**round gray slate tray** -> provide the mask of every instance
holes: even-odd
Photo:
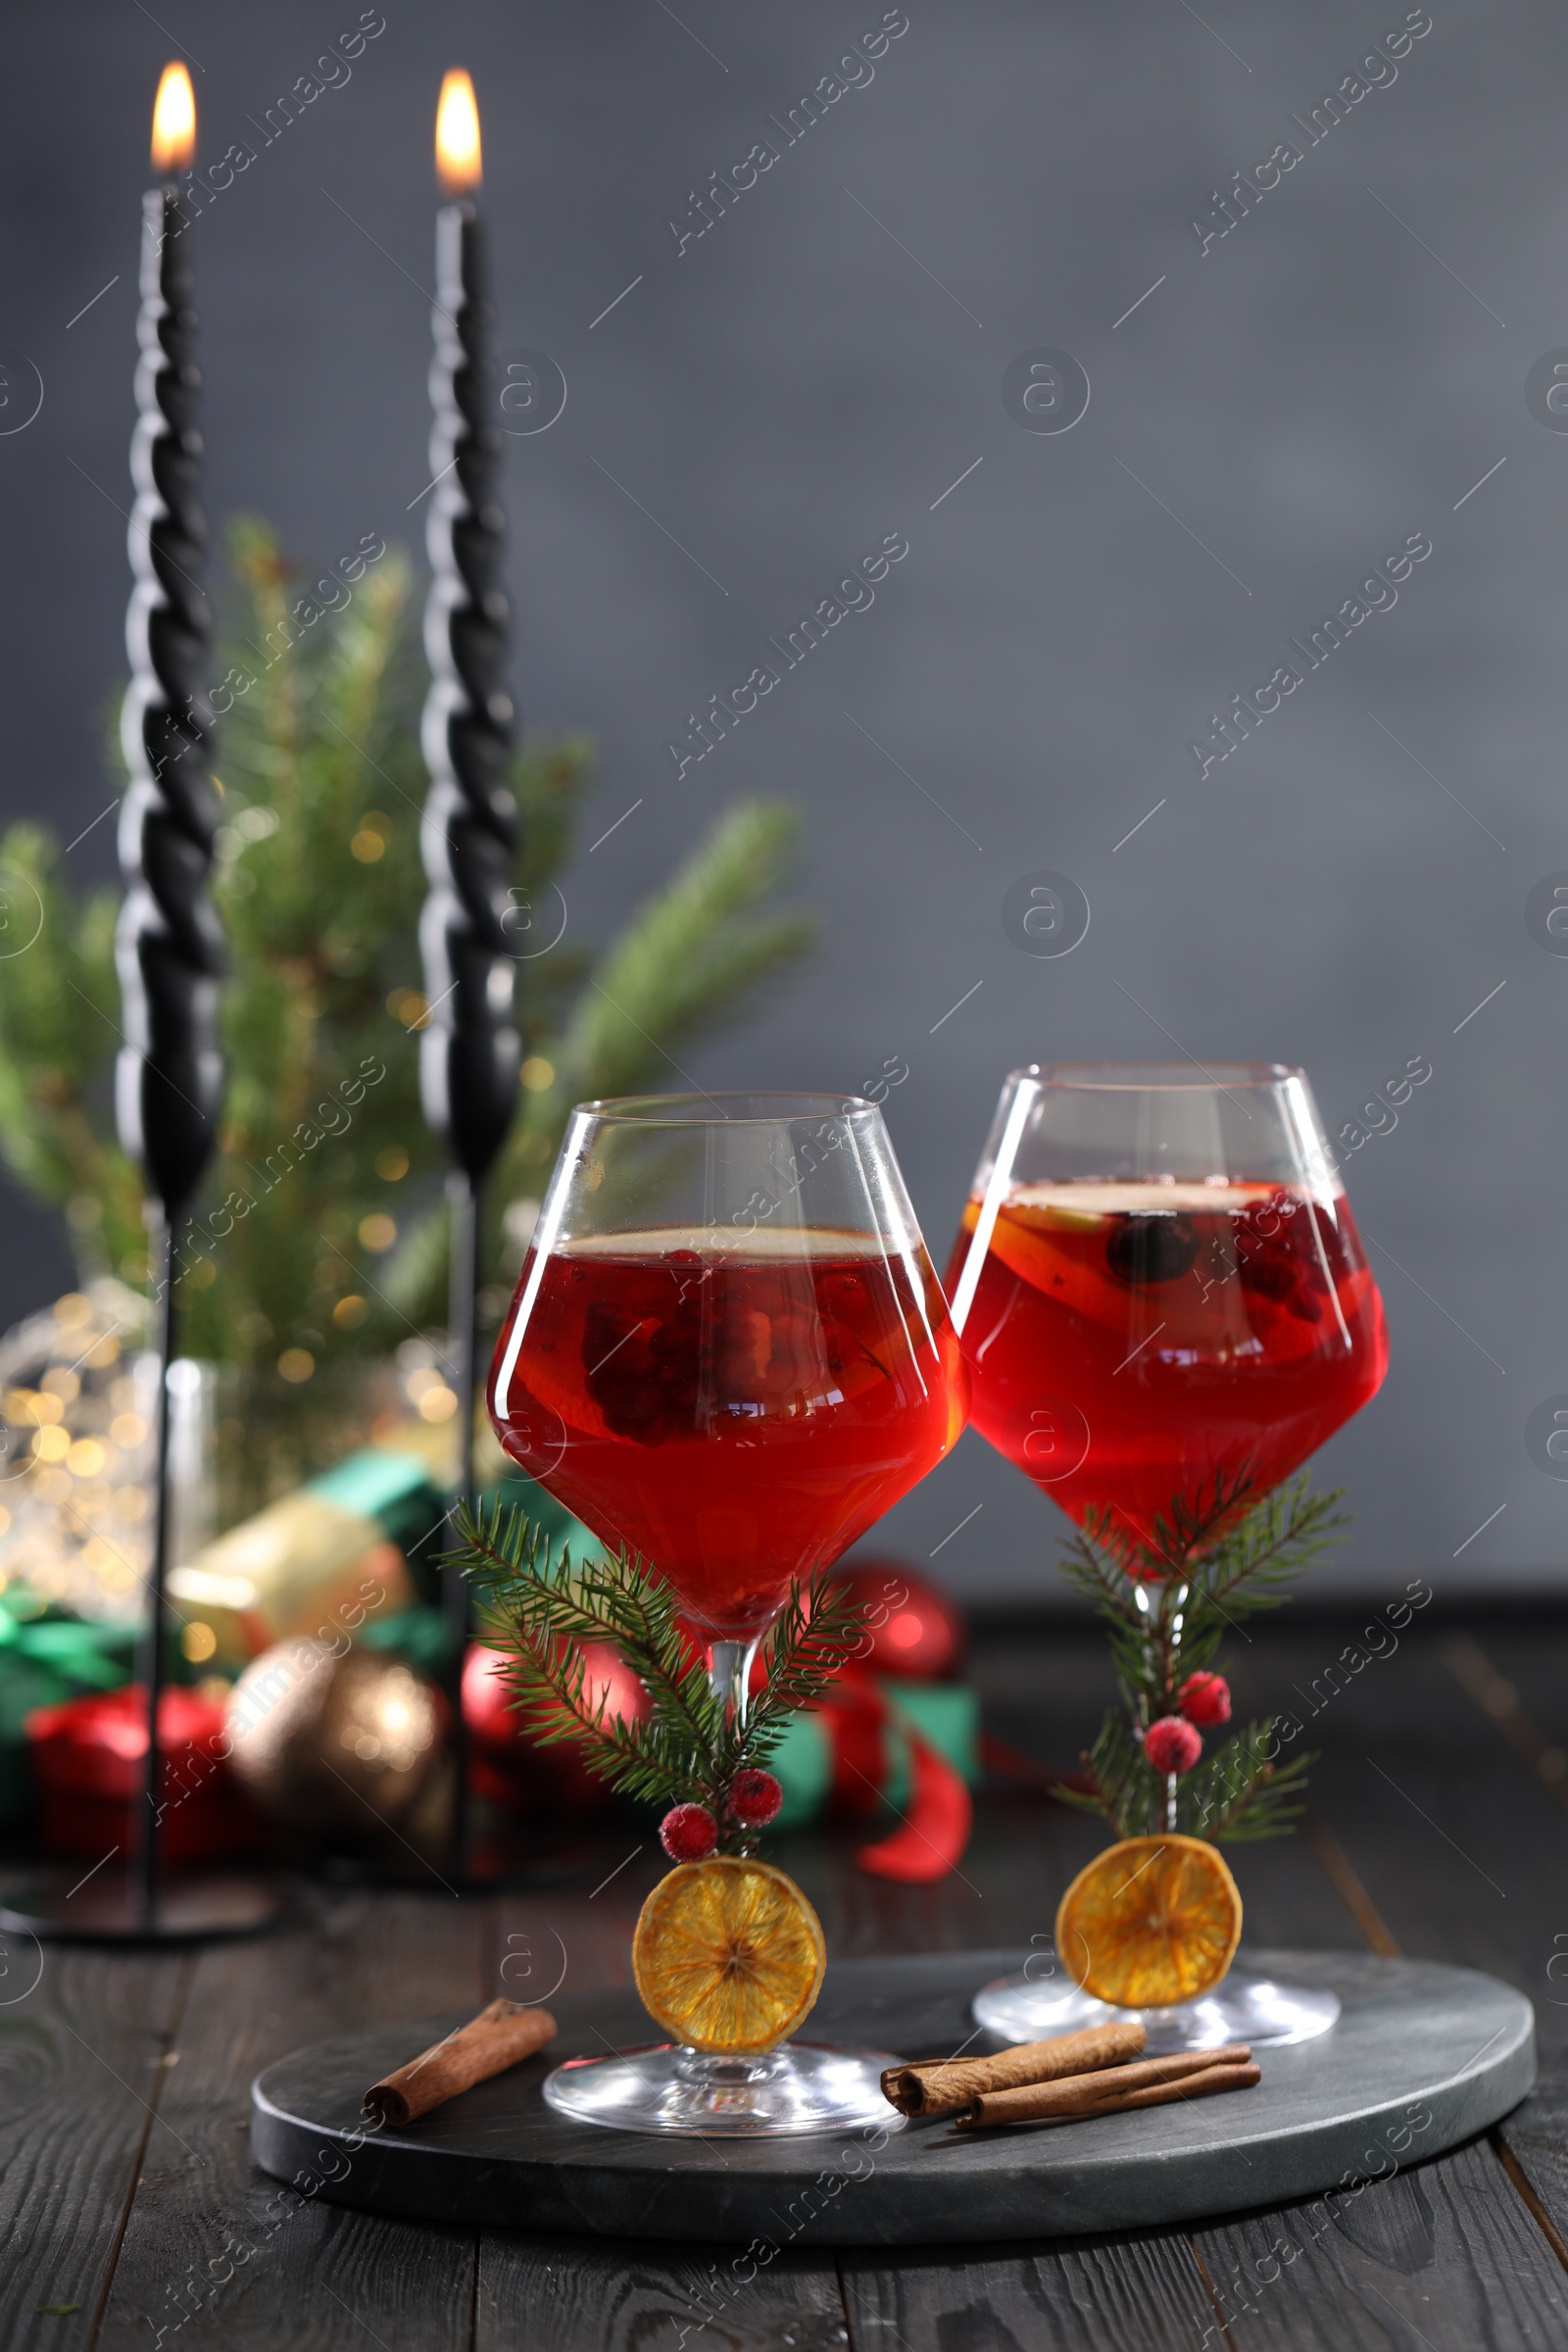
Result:
[[[1258,2052],[1263,2079],[1254,2090],[1083,2123],[972,2134],[947,2124],[753,2142],[628,2134],[566,2121],[544,2106],[539,2085],[557,2061],[655,2039],[633,1990],[559,1996],[549,2004],[561,2031],[549,2053],[471,2090],[401,2132],[363,2136],[358,2113],[363,2089],[460,2023],[465,2011],[339,2037],[276,2061],[252,2085],[252,2141],[264,2169],[332,2202],[429,2222],[678,2239],[814,2244],[893,2244],[1034,2238],[1175,2222],[1298,2198],[1428,2159],[1501,2118],[1530,2089],[1535,2074],[1533,2011],[1526,1997],[1489,1976],[1434,1963],[1346,1953],[1263,1951],[1241,1955],[1243,1965],[1340,1993],[1341,2021],[1317,2040]],[[946,2055],[973,2036],[967,2006],[979,1984],[1023,1967],[1024,1951],[982,1951],[846,1962],[830,1967],[807,2037],[916,2056]]]

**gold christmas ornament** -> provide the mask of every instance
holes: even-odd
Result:
[[[324,1640],[299,1639],[279,1643],[252,1662],[230,1692],[225,1721],[233,1767],[261,1811],[288,1827],[362,1835],[402,1819],[414,1808],[441,1758],[445,1727],[445,1704],[432,1685],[397,1659],[363,1651],[338,1652]]]

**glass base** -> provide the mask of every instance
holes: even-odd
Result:
[[[678,2133],[704,2137],[783,2136],[832,2132],[872,2125],[893,2132],[905,2123],[881,2093],[880,2074],[899,2062],[892,2054],[787,2042],[766,2054],[729,2058],[670,2044],[650,2046],[612,2057],[569,2060],[553,2071],[542,2087],[547,2105],[577,2121],[624,2131]]]
[[[1095,1998],[1061,1977],[1040,1981],[1021,1976],[997,1980],[975,1995],[971,2012],[978,2024],[1010,2043],[1034,2041],[1105,2022],[1137,2019],[1145,2025],[1151,2056],[1247,2042],[1255,2048],[1304,2041],[1330,2029],[1340,2015],[1341,2001],[1331,1990],[1291,1985],[1234,1967],[1213,1990],[1194,2001],[1165,2007],[1122,2008]]]

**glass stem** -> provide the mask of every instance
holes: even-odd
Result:
[[[710,1642],[707,1651],[709,1675],[713,1690],[723,1703],[727,1719],[743,1728],[748,1710],[751,1670],[760,1640],[760,1635],[749,1641],[721,1640]]]
[[[1163,1704],[1169,1710],[1175,1711],[1180,1678],[1180,1657],[1186,1606],[1191,1587],[1184,1581],[1174,1591],[1174,1609],[1170,1612],[1162,1664],[1164,1686]],[[1178,1776],[1173,1772],[1166,1776],[1165,1808],[1165,1825],[1167,1833],[1174,1834],[1178,1827]],[[1172,1590],[1167,1583],[1162,1595],[1161,1618],[1166,1617],[1166,1603]]]

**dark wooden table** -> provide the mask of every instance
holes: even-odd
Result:
[[[1446,2352],[1568,2346],[1568,1623],[1554,1618],[1442,1621],[1428,1608],[1380,1660],[1346,1649],[1384,1598],[1352,1622],[1296,1613],[1240,1647],[1235,1681],[1243,1707],[1313,1706],[1314,1812],[1305,1834],[1270,1846],[1233,1849],[1253,1941],[1405,1950],[1491,1970],[1537,2002],[1543,2086],[1498,2132],[1339,2201],[1164,2231],[976,2250],[781,2252],[760,2268],[722,2248],[469,2232],[376,2221],[282,2189],[252,2167],[247,2136],[248,2082],[276,2054],[342,2030],[551,1984],[564,1943],[574,1986],[626,1982],[631,1925],[658,1859],[645,1849],[608,1880],[631,1840],[607,1841],[602,1869],[561,1889],[483,1897],[303,1888],[295,1923],[264,1940],[169,1957],[51,1949],[34,1990],[30,1948],[7,1954],[0,1984],[0,2347],[138,2352],[329,2346],[387,2352],[625,2347],[628,2351],[1019,2352],[1019,2348],[1273,2347]],[[984,1799],[963,1872],[936,1889],[895,1889],[858,1873],[851,1839],[836,1832],[782,1840],[780,1855],[817,1903],[834,1955],[1001,1944],[1048,1934],[1064,1880],[1100,1841],[1095,1828],[1046,1800],[1010,1794]],[[973,1664],[993,1730],[1042,1758],[1075,1753],[1108,1689],[1102,1642],[1092,1631],[996,1626],[976,1638]]]

